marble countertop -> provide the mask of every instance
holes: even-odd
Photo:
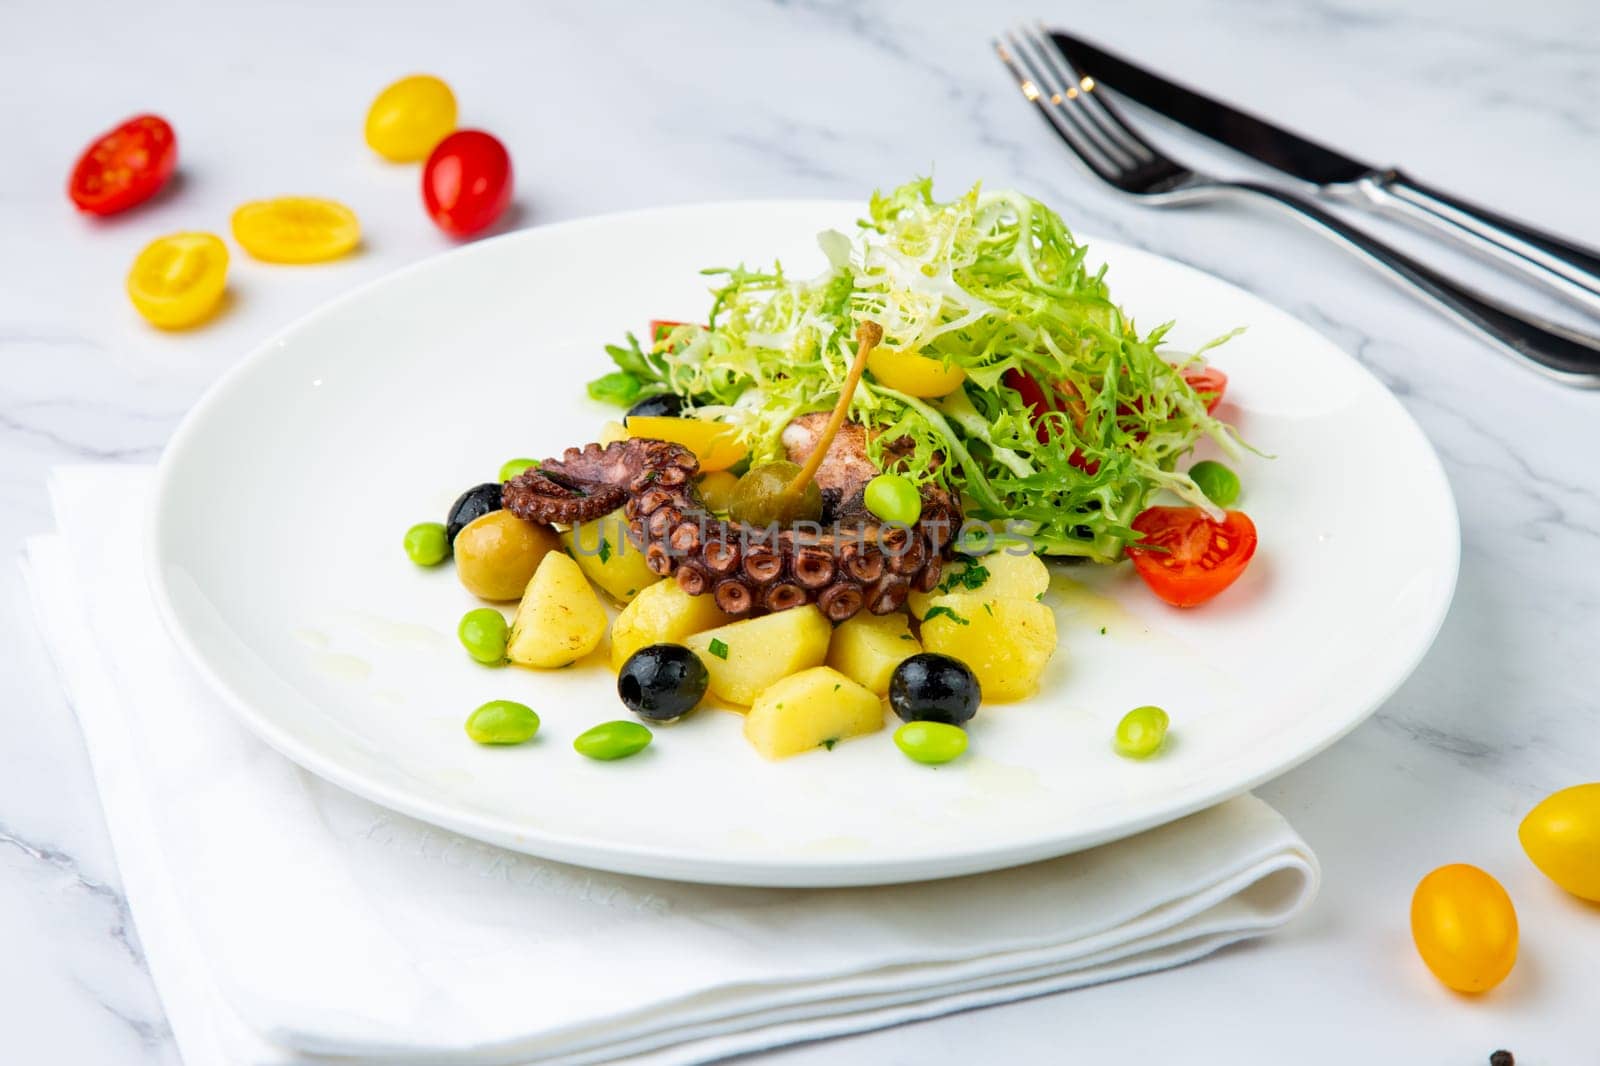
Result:
[[[782,1062],[1100,1061],[1475,1064],[1507,1046],[1527,1065],[1595,1062],[1594,988],[1600,975],[1600,911],[1561,895],[1522,856],[1514,833],[1521,815],[1548,791],[1600,776],[1595,616],[1600,607],[1600,477],[1592,457],[1600,396],[1555,387],[1466,336],[1309,232],[1242,207],[1152,213],[1083,179],[1021,101],[988,50],[988,37],[1017,18],[1043,15],[1364,156],[1600,246],[1600,9],[1586,3],[1345,0],[1178,0],[1054,8],[1014,0],[571,5],[395,3],[358,12],[303,5],[171,5],[146,18],[106,3],[0,6],[0,431],[0,551],[51,524],[42,481],[52,464],[92,461],[150,462],[199,393],[263,336],[347,288],[450,246],[421,213],[414,169],[384,166],[361,145],[360,116],[376,89],[405,71],[434,70],[456,86],[464,123],[496,131],[517,161],[517,227],[644,205],[744,197],[853,197],[931,168],[946,191],[975,179],[1021,187],[1056,204],[1073,224],[1213,271],[1287,309],[1347,348],[1394,390],[1440,451],[1460,504],[1464,549],[1457,601],[1430,656],[1381,711],[1337,746],[1261,790],[1321,855],[1327,880],[1312,913],[1279,936],[1174,972],[779,1053]],[[9,634],[0,653],[0,1060],[168,1065],[178,1061],[124,901],[77,729],[50,676],[11,567],[0,569]],[[124,270],[145,240],[179,228],[223,229],[234,203],[289,191],[332,195],[357,207],[369,236],[363,255],[325,268],[275,269],[236,256],[234,301],[211,327],[166,336],[144,327],[120,292]],[[1520,907],[1524,955],[1506,986],[1476,1002],[1447,993],[1424,973],[1408,943],[1408,895],[1423,872],[1448,861],[1475,862],[1501,877]],[[140,109],[169,116],[184,146],[180,188],[143,210],[98,225],[74,215],[61,191],[71,160],[89,135]],[[1407,533],[1372,514],[1374,550]]]

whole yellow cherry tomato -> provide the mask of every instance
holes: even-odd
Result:
[[[950,394],[960,387],[965,378],[965,372],[961,367],[921,355],[913,351],[899,351],[877,348],[868,355],[867,368],[878,381],[888,387],[917,398],[936,398]]]
[[[1600,902],[1600,782],[1570,787],[1552,794],[1534,808],[1520,825],[1518,834],[1524,850],[1536,867],[1564,890],[1585,899]]]
[[[398,80],[383,90],[370,106],[365,122],[365,138],[371,148],[389,160],[397,162],[423,161],[441,141],[457,127],[457,105],[453,92],[443,80],[429,75],[413,75]]]
[[[126,279],[126,291],[139,313],[152,324],[165,329],[179,329],[194,325],[209,317],[218,307],[224,294],[229,257],[228,249],[221,239],[209,233],[186,232],[160,237],[144,248],[135,260]]]
[[[360,240],[360,222],[350,209],[334,201],[308,197],[281,197],[276,199],[247,203],[238,208],[231,217],[234,238],[253,258],[274,263],[312,263],[339,257],[356,247]]]
[[[747,447],[735,427],[726,424],[701,419],[661,416],[632,416],[627,419],[626,426],[629,437],[662,440],[683,445],[696,455],[703,473],[725,470],[747,455]]]
[[[1452,864],[1435,869],[1416,886],[1411,906],[1411,925],[1414,942],[1425,964],[1442,983],[1458,992],[1482,993],[1498,985],[1510,972],[1516,960],[1518,945],[1518,924],[1513,904],[1501,884],[1483,870],[1467,864]]]

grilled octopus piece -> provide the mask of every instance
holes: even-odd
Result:
[[[911,589],[932,590],[962,520],[955,499],[938,489],[924,488],[922,515],[913,527],[883,525],[863,507],[859,487],[847,495],[840,484],[820,523],[799,523],[783,529],[763,529],[719,519],[704,508],[692,481],[699,463],[689,450],[664,440],[632,439],[615,443],[572,448],[504,485],[504,508],[528,521],[572,523],[593,520],[623,506],[633,547],[644,551],[650,569],[663,576],[672,575],[690,595],[712,595],[720,609],[736,617],[760,615],[814,602],[833,621],[842,621],[865,609],[877,615],[900,609]]]

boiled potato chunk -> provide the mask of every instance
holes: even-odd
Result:
[[[922,642],[927,651],[949,655],[969,665],[978,679],[985,702],[1002,702],[1027,698],[1037,691],[1041,675],[1057,646],[1055,616],[1048,606],[1033,599],[993,598],[983,593],[959,593],[935,597],[922,623]]]
[[[649,569],[644,551],[638,548],[627,538],[627,522],[622,510],[618,510],[598,519],[578,525],[562,533],[562,539],[569,552],[592,581],[619,603],[627,603],[644,588],[659,580],[659,576]]]
[[[879,696],[887,694],[892,673],[903,660],[924,650],[910,631],[908,617],[899,611],[884,615],[873,615],[862,611],[834,628],[826,664]]]
[[[710,692],[729,702],[747,706],[753,704],[759,694],[784,677],[825,662],[832,628],[827,618],[812,604],[761,617],[735,622],[691,636],[684,643],[697,653],[708,669]]]
[[[717,607],[710,595],[693,596],[683,591],[675,580],[666,579],[647,586],[622,610],[612,625],[611,664],[618,671],[633,653],[646,646],[659,643],[681,643],[691,635],[730,623],[732,619]]]
[[[512,663],[537,668],[553,668],[565,666],[593,651],[604,637],[608,620],[606,610],[578,564],[571,557],[553,550],[544,556],[528,585],[508,635],[507,656]]]
[[[908,598],[908,606],[912,614],[920,620],[937,597],[954,593],[980,592],[987,597],[1036,600],[1049,588],[1050,572],[1045,563],[1033,554],[1014,555],[1001,550],[979,557],[954,559],[946,568],[938,588],[927,593],[913,591]]]
[[[760,693],[746,718],[744,728],[746,738],[765,758],[779,759],[817,749],[843,739],[874,732],[883,728],[884,712],[879,696],[830,667],[818,666],[783,678]]]

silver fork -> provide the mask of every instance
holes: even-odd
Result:
[[[1391,276],[1402,285],[1504,351],[1565,384],[1600,388],[1600,341],[1546,319],[1526,315],[1490,297],[1459,284],[1335,216],[1307,198],[1273,186],[1247,181],[1226,181],[1193,170],[1168,157],[1145,140],[1123,118],[1092,79],[1077,71],[1055,46],[1041,25],[1021,26],[994,43],[1000,58],[1015,76],[1022,91],[1090,173],[1124,193],[1154,205],[1169,206],[1214,200],[1231,196],[1263,199],[1287,210]]]

